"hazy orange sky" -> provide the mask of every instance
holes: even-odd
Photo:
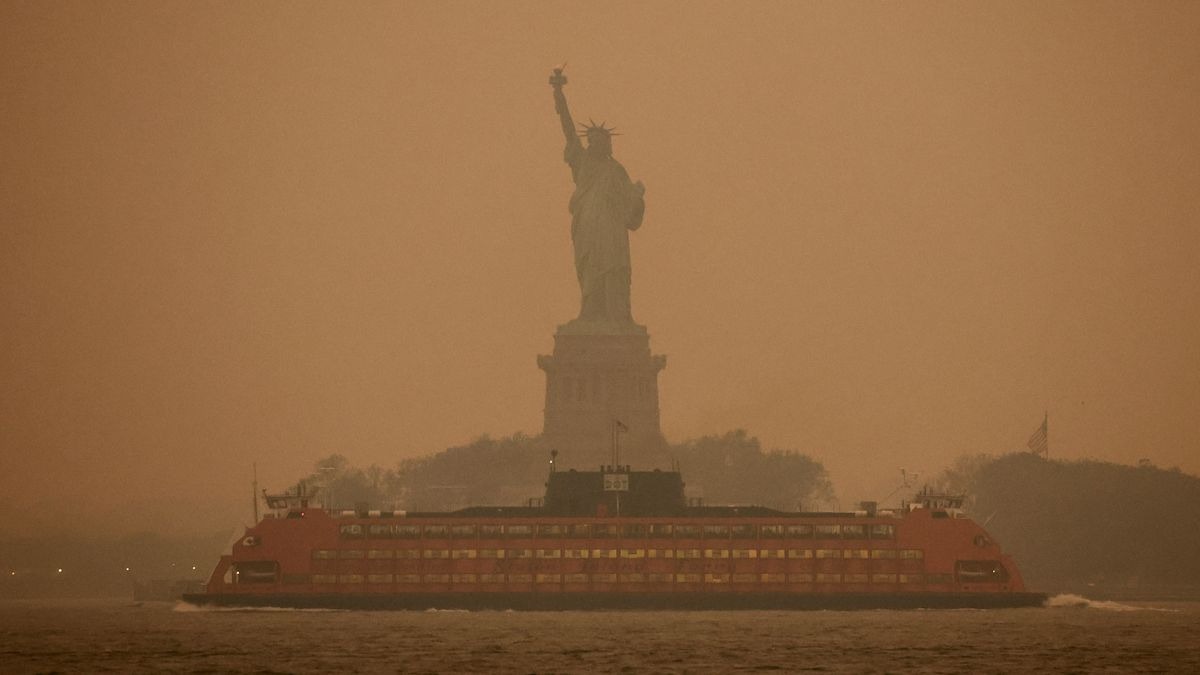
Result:
[[[572,187],[546,76],[566,59],[572,112],[620,127],[615,155],[647,186],[645,226],[632,235],[634,314],[670,362],[660,377],[663,430],[672,441],[744,426],[769,446],[799,449],[826,463],[843,500],[878,497],[896,484],[899,466],[932,474],[963,453],[1019,450],[1048,410],[1052,457],[1154,462],[1200,473],[1200,2],[712,3],[360,3],[4,2],[0,10],[0,511],[79,509],[112,526],[216,527],[248,516],[251,461],[266,487],[282,487],[330,452],[385,465],[489,434],[539,433],[544,383],[534,355],[551,351],[553,330],[578,312],[566,203]]]

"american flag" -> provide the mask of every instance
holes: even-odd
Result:
[[[1031,452],[1035,454],[1044,454],[1048,457],[1048,413],[1044,418],[1042,423],[1035,431],[1028,440],[1027,445]]]

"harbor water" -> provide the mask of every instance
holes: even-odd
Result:
[[[0,601],[0,672],[265,672],[563,673],[617,672],[706,673],[775,671],[792,672],[890,672],[950,673],[973,672],[1200,672],[1200,602],[1098,602],[1075,596],[1054,596],[1044,608],[985,610],[759,612],[489,612],[439,611],[381,612],[269,609],[248,610],[199,608],[184,604],[112,600]]]

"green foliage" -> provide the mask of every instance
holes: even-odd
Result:
[[[764,451],[758,439],[740,429],[717,436],[707,436],[674,445],[670,449],[692,491],[701,491],[706,504],[752,504],[787,510],[814,510],[833,500],[833,491],[824,467],[818,462],[805,455],[789,450]]]
[[[423,457],[401,461],[395,470],[372,466],[362,469],[351,466],[344,456],[334,455],[318,461],[315,470],[303,480],[310,489],[331,490],[337,508],[348,508],[359,502],[414,511],[452,510],[472,505],[520,505],[543,495],[548,467],[548,452],[540,438],[518,434],[498,439],[484,436],[468,444]],[[832,501],[832,489],[823,465],[795,451],[778,450],[764,451],[758,440],[740,429],[720,436],[708,436],[665,447],[659,454],[678,463],[693,494],[702,495],[707,504],[754,504],[783,509],[818,508]]]
[[[1200,539],[1196,531],[1197,511],[1200,507],[1200,478],[1175,471],[1146,466],[1134,467],[1094,461],[1062,462],[1023,453],[993,458],[981,457],[964,459],[951,471],[952,481],[966,488],[975,499],[974,512],[981,519],[992,518],[987,527],[1019,562],[1028,582],[1045,587],[1093,583],[1116,587],[1195,584],[1200,575]]]

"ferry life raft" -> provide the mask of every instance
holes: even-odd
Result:
[[[963,514],[961,497],[923,492],[897,510],[879,510],[869,503],[857,512],[787,512],[762,507],[688,505],[679,472],[633,471],[627,466],[606,466],[597,471],[552,471],[542,503],[523,507],[472,507],[450,512],[328,511],[303,492],[266,498],[273,511],[244,533],[217,565],[202,592],[185,594],[184,601],[199,605],[382,609],[789,609],[986,608],[1038,606],[1047,595],[1027,591],[1015,563],[982,527]]]

